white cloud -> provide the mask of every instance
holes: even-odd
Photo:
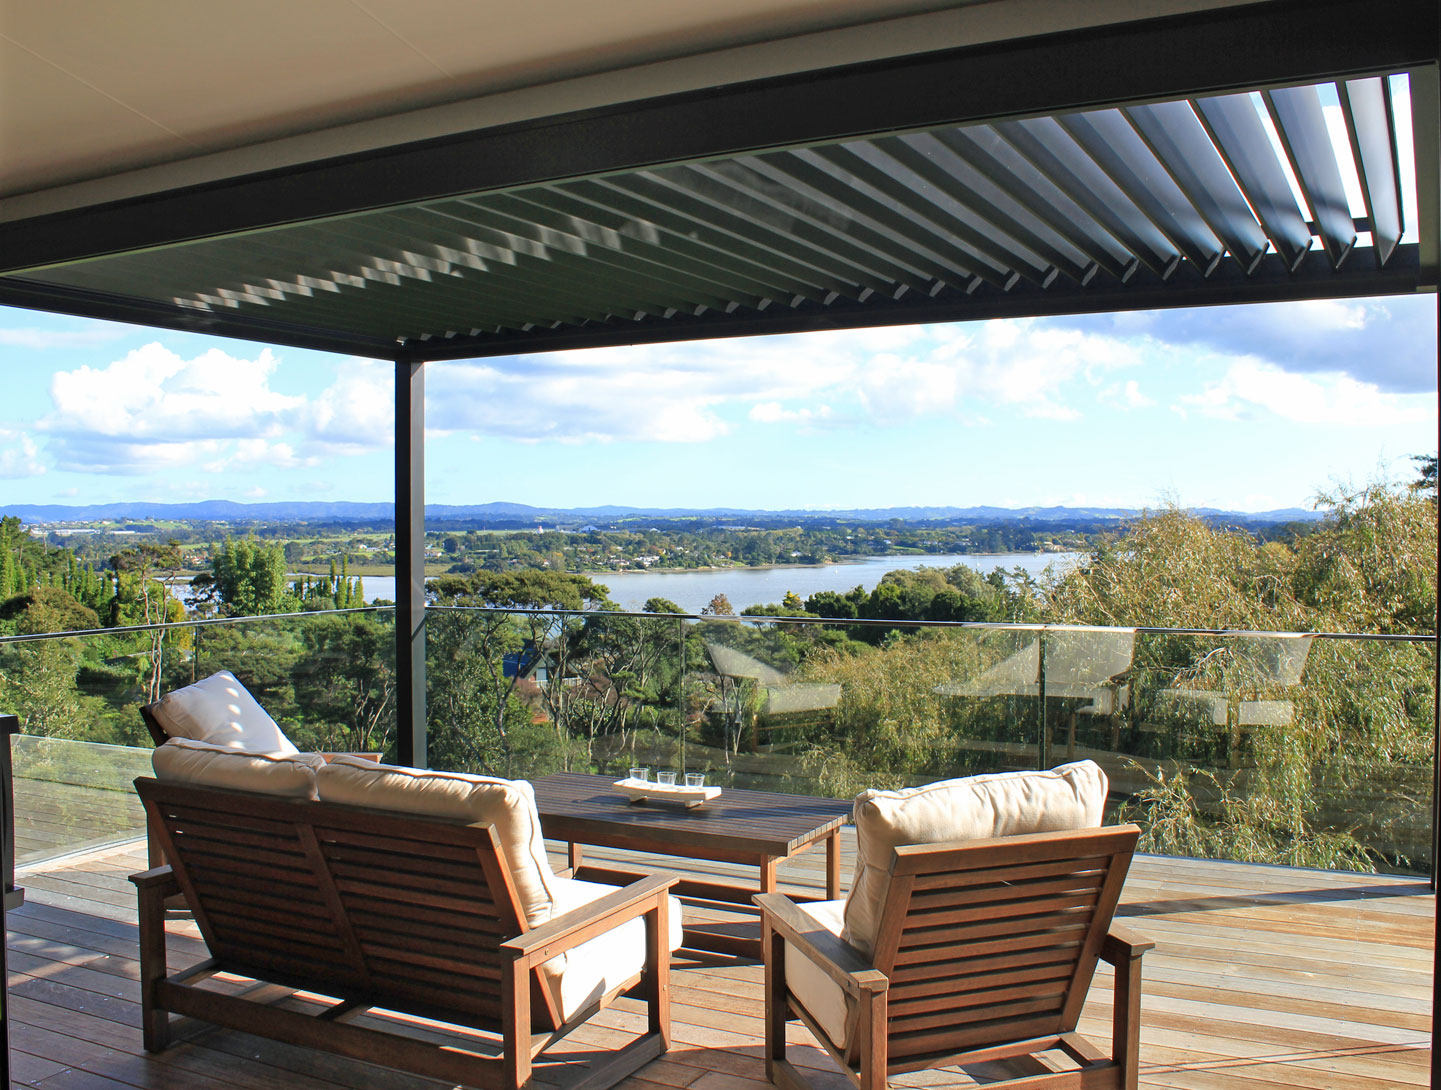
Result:
[[[9,431],[0,429],[0,478],[13,479],[43,475],[46,471],[46,466],[40,461],[38,447],[33,438],[26,433]]]
[[[1154,400],[1141,392],[1139,384],[1136,380],[1128,380],[1123,383],[1112,384],[1101,391],[1098,395],[1098,400],[1118,408],[1130,410],[1154,407]]]
[[[1297,423],[1344,427],[1383,427],[1426,422],[1435,418],[1435,402],[1423,395],[1399,395],[1385,392],[1372,383],[1362,382],[1344,374],[1320,375],[1298,375],[1257,360],[1241,360],[1233,363],[1221,379],[1206,386],[1200,394],[1181,396],[1181,404],[1209,417],[1227,420],[1255,420],[1270,415]]]
[[[747,414],[750,420],[760,423],[801,423],[825,420],[831,416],[830,406],[822,405],[813,410],[809,408],[793,409],[786,409],[779,402],[769,401],[755,404]]]
[[[309,410],[309,431],[312,439],[337,453],[358,453],[394,444],[394,382],[390,368],[368,360],[352,359],[345,363],[335,382],[315,399]]]
[[[150,343],[107,365],[57,372],[51,380],[52,409],[36,426],[48,435],[59,467],[91,473],[132,474],[190,466],[211,473],[263,465],[285,468],[316,464],[323,455],[357,453],[386,447],[393,441],[392,396],[385,370],[365,360],[343,364],[336,381],[314,399],[279,392],[270,385],[280,360],[267,348],[254,359],[237,358],[215,348],[188,360],[158,343]]]
[[[1436,390],[1436,309],[1434,296],[1419,295],[1347,300],[1314,300],[1257,305],[1142,312],[1124,315],[1078,315],[1044,320],[1051,326],[1131,339],[1149,351],[1188,352],[1205,347],[1232,357],[1257,359],[1293,373],[1341,373],[1393,393],[1427,392]],[[1370,260],[1369,254],[1356,253],[1351,260]]]
[[[428,365],[427,418],[432,433],[466,432],[518,440],[703,442],[726,434],[741,417],[760,424],[841,427],[867,420],[881,426],[899,426],[922,417],[951,416],[973,425],[998,407],[1048,419],[1073,419],[1080,414],[1067,401],[1067,386],[1078,381],[1097,382],[1112,370],[1140,363],[1140,351],[1125,341],[1032,321],[997,321],[958,326],[908,327],[558,353],[545,356]]]

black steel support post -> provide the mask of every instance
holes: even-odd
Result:
[[[396,363],[395,447],[396,637],[397,704],[397,761],[406,766],[427,767],[425,637],[424,420],[424,364],[402,359]]]

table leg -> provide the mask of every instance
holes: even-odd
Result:
[[[773,893],[777,891],[777,876],[779,857],[766,856],[760,864],[760,893]]]
[[[826,837],[826,900],[835,900],[839,898],[841,862],[841,851],[839,830],[834,830]]]
[[[574,877],[576,871],[578,871],[582,864],[583,849],[581,844],[576,842],[568,842],[567,846],[568,860],[568,865],[571,871],[571,876]]]

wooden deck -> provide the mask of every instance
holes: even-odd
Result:
[[[1134,865],[1121,912],[1158,945],[1145,961],[1141,1085],[1206,1090],[1368,1090],[1427,1085],[1434,897],[1416,880],[1143,856]],[[391,1071],[216,1028],[194,1026],[166,1053],[150,1057],[140,1046],[134,896],[126,875],[145,866],[142,847],[135,843],[22,873],[28,902],[9,919],[14,1084],[64,1090],[328,1090],[398,1090],[441,1085]],[[631,1090],[763,1090],[761,968],[751,961],[681,954],[674,979],[674,1047],[624,1086]],[[1110,979],[1102,975],[1094,988],[1081,1029],[1103,1040],[1109,1032]],[[782,881],[817,890],[823,882],[823,854],[810,852],[782,868]],[[583,1045],[637,1021],[625,1002],[576,1035]],[[178,967],[202,950],[191,924],[176,921],[171,948]],[[906,1086],[971,1085],[970,1075],[955,1071],[904,1076],[894,1082]],[[805,1065],[824,1070],[829,1062],[813,1047],[799,1053]],[[677,870],[730,871],[724,866],[677,861]],[[837,1073],[826,1081],[837,1090],[849,1084]],[[805,1031],[793,1026],[793,1040],[807,1042]]]

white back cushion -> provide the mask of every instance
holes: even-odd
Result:
[[[318,796],[324,801],[468,822],[487,822],[493,824],[526,922],[531,928],[550,919],[554,909],[554,876],[547,857],[533,792],[530,783],[460,773],[424,770],[383,764],[344,755],[323,766],[317,777]]]
[[[853,816],[857,831],[857,864],[853,883],[846,905],[843,938],[868,955],[872,954],[882,911],[889,890],[891,850],[901,845],[988,838],[1095,827],[1101,823],[1108,785],[1104,771],[1090,760],[1059,766],[1051,771],[1025,771],[966,777],[899,791],[868,790],[856,797]]]
[[[196,683],[170,692],[150,709],[169,737],[199,740],[238,749],[264,753],[295,754],[298,750],[232,672],[222,670]]]
[[[316,798],[316,770],[324,766],[324,758],[317,754],[272,754],[251,752],[227,746],[189,739],[171,739],[153,751],[152,763],[157,779],[168,782],[259,792],[281,796],[312,799]]]

